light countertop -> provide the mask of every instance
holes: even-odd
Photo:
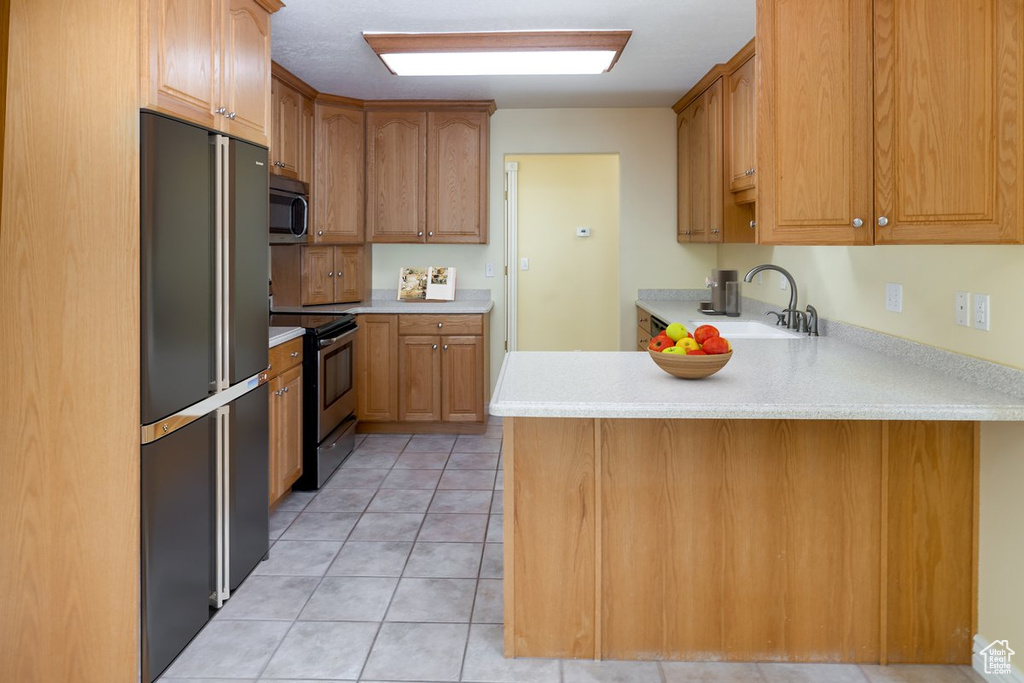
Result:
[[[316,306],[290,307],[274,306],[272,310],[276,313],[304,313],[308,314],[325,313],[383,314],[481,314],[489,312],[493,307],[493,303],[490,290],[458,290],[455,301],[437,302],[419,302],[397,301],[397,290],[373,290],[371,299],[356,303],[320,305]]]
[[[569,353],[513,352],[505,357],[489,409],[496,416],[610,418],[947,420],[1024,421],[1024,399],[971,383],[939,371],[836,338],[803,336],[793,339],[732,339],[734,352],[729,364],[716,374],[701,380],[676,379],[658,368],[646,352],[573,352]],[[698,313],[696,301],[637,301],[639,306],[668,322],[724,319]]]
[[[269,347],[272,348],[293,339],[303,336],[305,330],[300,327],[269,327]]]

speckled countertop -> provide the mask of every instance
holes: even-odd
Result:
[[[1024,421],[1024,398],[967,382],[961,378],[838,338],[801,336],[794,339],[732,339],[734,354],[728,365],[713,376],[699,380],[678,380],[659,369],[645,352],[573,353],[515,352],[506,355],[490,405],[490,412],[497,416],[615,418],[847,419]],[[700,315],[696,300],[642,300],[636,304],[667,322],[713,321],[724,317]],[[750,314],[724,320],[759,320],[753,309]]]
[[[339,313],[346,312],[356,314],[480,314],[489,312],[493,307],[493,303],[490,290],[458,290],[455,301],[445,302],[397,302],[397,290],[374,290],[371,300],[352,304],[334,304],[299,307],[273,307],[274,313]]]
[[[272,348],[293,339],[303,336],[305,330],[300,327],[287,327],[273,326],[269,328],[269,347]]]

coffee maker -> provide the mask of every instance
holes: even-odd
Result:
[[[720,315],[739,316],[739,298],[738,271],[734,270],[713,269],[710,277],[706,279],[706,285],[711,291],[711,300],[700,302],[700,311],[709,315]]]

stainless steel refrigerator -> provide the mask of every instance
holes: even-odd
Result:
[[[174,659],[268,551],[268,401],[265,372],[268,364],[268,170],[266,149],[154,113],[141,112],[141,516],[142,680],[152,682]]]

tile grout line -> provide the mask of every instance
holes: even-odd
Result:
[[[464,645],[458,678],[459,682],[463,680],[469,640],[471,636],[474,621],[474,617],[477,598],[479,594],[483,560],[484,553],[486,552],[487,541],[490,525],[495,489],[493,488],[496,484],[496,474],[495,481],[492,485],[491,495],[488,505],[487,520],[485,524],[483,541],[481,544],[481,555],[477,565],[476,580],[475,580],[473,597],[470,610],[466,641]]]

